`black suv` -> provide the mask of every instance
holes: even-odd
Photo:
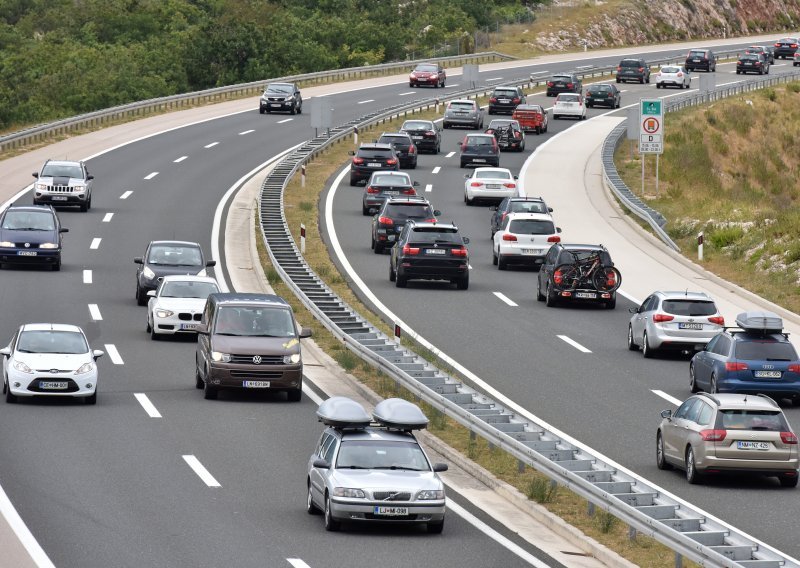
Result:
[[[417,147],[409,134],[402,132],[396,133],[383,133],[377,142],[383,144],[389,144],[393,146],[400,162],[400,168],[416,169],[417,163]]]
[[[555,96],[561,93],[581,93],[582,89],[582,80],[574,74],[558,74],[553,76],[547,81],[546,97]]]
[[[756,73],[760,74],[768,74],[770,65],[764,53],[747,53],[740,56],[736,64],[736,74]]]
[[[514,87],[504,86],[495,88],[489,99],[488,112],[489,115],[501,112],[511,114],[519,104],[526,104],[526,97],[521,87]]]
[[[54,271],[61,270],[62,234],[69,230],[61,227],[58,217],[51,206],[10,206],[0,214],[0,269],[5,264],[35,264],[48,266]]]
[[[294,83],[269,83],[260,98],[259,105],[259,112],[262,114],[274,111],[288,111],[292,115],[301,113],[303,101],[298,86]]]
[[[217,265],[215,260],[205,260],[201,246],[197,243],[182,241],[151,241],[147,248],[143,257],[135,257],[134,261],[138,266],[136,273],[136,292],[135,297],[139,306],[148,305],[147,291],[156,290],[162,277],[169,275],[193,275],[206,276],[206,268]]]
[[[688,72],[699,69],[702,69],[709,72],[715,72],[716,70],[717,58],[711,49],[691,49],[687,55],[685,62],[685,67]]]
[[[450,223],[422,222],[407,222],[391,252],[390,265],[390,281],[395,282],[397,287],[402,288],[406,286],[409,279],[439,280],[448,280],[462,290],[469,289],[469,254],[467,246],[469,239],[461,236],[458,227]]]
[[[626,58],[621,61],[617,68],[616,83],[635,81],[643,84],[650,82],[650,68],[643,58]]]
[[[508,214],[520,212],[525,213],[537,213],[548,214],[553,212],[552,208],[547,206],[542,197],[505,197],[498,206],[493,206],[489,209],[493,211],[490,222],[491,228],[491,238],[497,232]]]
[[[395,151],[391,144],[387,144],[372,143],[370,144],[362,144],[357,151],[350,151],[352,157],[350,171],[350,185],[354,186],[361,182],[369,179],[373,172],[378,171],[395,171],[399,170],[399,160]]]
[[[614,309],[616,304],[616,292],[606,292],[588,288],[565,291],[560,291],[555,289],[553,280],[556,267],[562,264],[573,264],[578,259],[585,259],[599,253],[602,266],[613,267],[613,262],[606,248],[602,245],[592,245],[556,243],[548,250],[537,278],[537,301],[546,301],[547,307],[553,307],[558,301],[570,302],[574,301],[596,303],[603,305],[606,309]]]
[[[409,134],[420,152],[424,150],[436,154],[440,153],[441,139],[441,128],[433,121],[413,119],[415,120],[406,120],[399,131]]]
[[[387,199],[379,210],[373,217],[371,227],[371,247],[375,254],[381,254],[385,247],[393,245],[406,223],[410,221],[424,221],[435,222],[441,212],[433,209],[430,203],[422,196],[408,197],[394,197]]]
[[[800,42],[799,38],[790,37],[784,38],[777,41],[774,46],[774,57],[777,59],[781,58],[785,59],[789,59],[793,58],[795,53],[798,49]]]

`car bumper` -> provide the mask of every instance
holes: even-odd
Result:
[[[407,263],[401,263],[397,275],[410,279],[439,280],[449,280],[463,277],[468,271],[468,263],[464,262],[459,264],[445,265],[417,264]]]
[[[523,246],[525,245],[503,245],[501,244],[499,248],[499,254],[507,263],[515,263],[537,265],[542,264],[548,249],[547,247],[538,247],[535,245]]]
[[[544,122],[540,121],[536,122],[532,121],[519,121],[521,129],[525,132],[530,132],[535,131],[538,129],[544,129]]]
[[[473,126],[479,123],[479,119],[475,117],[454,117],[444,116],[446,117],[442,120],[449,125],[466,126]]]
[[[756,473],[768,473],[772,474],[789,473],[797,473],[799,465],[797,458],[786,460],[766,460],[744,459],[719,458],[707,455],[702,457],[702,462],[698,456],[697,464],[698,470],[717,470],[727,472]]]
[[[157,334],[171,335],[180,334],[195,334],[197,325],[201,322],[197,321],[182,320],[176,315],[164,318],[153,317],[153,331]]]
[[[95,368],[94,372],[85,373],[81,375],[75,375],[71,373],[57,374],[30,374],[22,373],[10,368],[7,375],[9,389],[13,395],[20,397],[47,396],[74,397],[84,397],[91,396],[96,390],[98,376]],[[41,383],[59,383],[67,383],[67,388],[49,388]]]
[[[205,381],[217,388],[227,388],[249,390],[284,390],[302,388],[302,363],[294,365],[260,365],[256,368],[248,366],[224,364],[211,364]],[[268,386],[246,386],[247,381],[258,381],[264,384],[268,383]]]
[[[594,99],[586,98],[584,102],[588,105],[601,105],[605,106],[614,107],[616,102],[614,98],[610,98]]]
[[[632,75],[634,74],[629,75],[618,75],[617,78],[618,80],[623,82],[632,81],[640,82],[647,79],[644,75]]]
[[[511,114],[516,109],[517,105],[513,104],[500,104],[496,103],[489,105],[489,112],[494,113],[507,113]]]
[[[55,206],[64,205],[82,205],[86,203],[88,199],[88,193],[45,193],[35,192],[34,199],[37,203],[44,203],[51,204]]]
[[[419,78],[409,79],[409,84],[420,85],[438,85],[440,81],[438,77],[431,78]]]
[[[516,188],[512,189],[497,190],[469,188],[466,192],[468,199],[501,201],[507,197],[518,197],[518,191]]]
[[[462,164],[477,164],[481,165],[492,164],[499,164],[499,156],[496,156],[484,154],[479,155],[467,154],[461,154],[460,160]]]
[[[292,101],[288,102],[269,102],[261,101],[259,105],[260,110],[274,110],[279,111],[286,110],[290,110],[294,107],[294,103]]]
[[[0,249],[0,263],[33,265],[40,264],[54,264],[60,261],[61,253],[61,249],[39,249],[32,251],[29,249],[15,249]],[[37,254],[31,256],[32,252]]]
[[[656,84],[662,86],[675,86],[680,87],[686,84],[684,81],[672,79],[661,79],[656,81]]]
[[[655,349],[684,349],[691,348],[698,351],[702,349],[721,329],[704,332],[692,332],[688,330],[682,333],[680,331],[659,329],[648,326],[648,341],[651,347]]]
[[[357,503],[350,500],[342,500],[331,498],[331,515],[338,520],[355,521],[400,522],[438,522],[444,519],[446,509],[445,500],[427,502],[423,504],[419,502],[410,503],[394,502],[361,502]],[[375,514],[376,508],[385,506],[400,507],[408,509],[408,514],[400,516],[379,515]]]
[[[586,115],[585,108],[574,109],[570,108],[561,109],[557,109],[553,108],[553,114],[563,117],[566,116],[578,117],[582,117]]]
[[[786,397],[793,398],[800,398],[800,381],[774,380],[765,379],[757,381],[755,380],[745,380],[729,377],[721,377],[717,383],[717,388],[719,392],[724,393],[757,394],[767,394],[776,398]]]

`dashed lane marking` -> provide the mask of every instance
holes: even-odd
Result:
[[[83,270],[83,283],[86,284],[91,284],[93,280],[92,270]]]
[[[116,365],[123,365],[124,363],[115,345],[113,344],[105,344],[104,347],[110,358],[112,362]]]
[[[187,159],[189,157],[187,156],[182,156],[174,160],[174,163],[179,163]]]
[[[219,142],[212,142],[212,143],[205,145],[204,148],[209,149],[207,148],[211,148],[219,144]]]
[[[106,223],[110,222],[114,215],[113,211],[109,213],[106,213],[102,220],[102,222]]]
[[[590,350],[568,337],[564,335],[557,335],[557,337],[584,353],[591,353],[591,350]]]
[[[211,474],[200,462],[194,455],[182,455],[183,459],[189,466],[201,479],[208,487],[221,487],[220,483],[214,478]]]
[[[129,191],[125,191],[120,197],[121,200],[125,200],[126,199],[131,195],[132,195],[133,191],[127,190]]]
[[[514,302],[509,298],[502,293],[497,291],[492,293],[502,301],[508,305],[512,307],[518,307],[518,304]]]
[[[97,250],[99,247],[102,240],[102,238],[93,238],[90,245],[90,249],[93,250]]]
[[[88,304],[88,308],[90,313],[90,315],[93,321],[101,321],[103,319],[97,304]]]
[[[134,395],[147,414],[152,418],[161,418],[162,416],[147,396],[146,394],[142,393],[134,393]]]
[[[148,180],[152,179],[158,175],[160,173],[158,172],[152,172],[143,178],[145,179],[143,180]]]

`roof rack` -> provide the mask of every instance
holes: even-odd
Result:
[[[390,398],[379,403],[375,408],[373,412],[373,417],[380,425],[389,429],[401,430],[406,432],[426,428],[428,423],[428,419],[422,412],[418,406],[408,401],[398,398]]]

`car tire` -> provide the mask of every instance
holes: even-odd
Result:
[[[662,85],[663,84],[657,83],[656,82],[656,87],[657,89],[661,89]]]
[[[326,492],[325,499],[324,520],[324,524],[326,531],[333,532],[338,531],[341,525],[340,522],[333,518],[330,508],[330,498]]]
[[[468,273],[463,276],[456,282],[457,288],[459,290],[467,290],[469,287],[469,275]]]
[[[365,216],[369,216],[369,208],[365,207],[362,204],[362,215]]]
[[[204,389],[205,385],[205,384],[198,370],[196,370],[196,378],[195,376],[196,381],[195,385],[196,389]]]
[[[798,475],[794,475],[790,476],[786,475],[780,475],[778,479],[779,479],[781,486],[787,488],[792,488],[797,487],[798,483]]]
[[[497,266],[498,264],[498,258],[493,249],[493,254],[492,252],[493,260],[493,265]]]
[[[393,266],[391,262],[390,263],[389,279],[391,283],[396,281],[396,273]]]
[[[156,341],[160,340],[161,338],[160,334],[156,333],[154,328],[153,326],[150,330],[150,336],[151,340]]]
[[[467,196],[467,194],[465,194],[464,199],[465,204],[469,206],[472,206],[474,202],[474,199],[469,199]]]
[[[673,467],[666,461],[664,450],[663,437],[661,432],[657,432],[656,451],[656,465],[659,470],[669,470]]]
[[[463,161],[461,161],[460,164],[460,168],[464,168],[466,167],[466,163]]]
[[[146,321],[146,333],[150,333],[152,329],[151,325],[150,324],[149,317]]]
[[[688,483],[695,485],[701,483],[702,475],[697,472],[693,449],[690,445],[686,451],[685,460],[686,478]]]
[[[547,307],[555,307],[557,302],[556,296],[552,292],[552,287],[548,281],[547,287],[545,293],[545,303]]]
[[[616,83],[619,83],[617,84],[621,83],[621,80],[620,79],[616,79]]]
[[[507,270],[508,265],[508,261],[501,256],[498,255],[498,263],[497,261],[498,270],[504,271]]]
[[[292,389],[287,391],[287,400],[290,402],[300,402],[302,399],[302,388]]]
[[[440,534],[443,532],[444,524],[444,520],[437,522],[428,522],[426,526],[428,534]]]
[[[314,504],[312,496],[312,492],[310,480],[307,480],[307,513],[310,515],[319,515],[321,512],[318,507]]]
[[[690,377],[689,378],[689,385],[691,393],[696,393],[700,390],[697,385],[695,373],[694,365],[690,363],[689,372]]]
[[[218,396],[218,389],[210,385],[210,382],[205,382],[203,387],[204,391],[204,398],[208,400],[216,400]]]
[[[97,390],[95,387],[95,390],[92,395],[89,396],[84,398],[84,404],[89,405],[95,405],[97,401]]]
[[[403,276],[402,277],[399,273],[395,273],[395,284],[397,288],[406,288],[407,286],[407,277]]]
[[[355,179],[351,176],[350,178],[349,185],[352,187],[356,186],[358,182],[359,181]]]
[[[718,392],[717,380],[716,376],[712,374],[710,381],[709,392],[711,394],[717,394]]]
[[[641,348],[642,354],[644,358],[653,358],[655,351],[654,349],[650,347],[648,338],[646,332],[643,334]]]
[[[60,258],[52,265],[51,266],[51,270],[54,271],[60,271],[61,267],[61,260]]]
[[[540,302],[542,302],[545,300],[545,296],[541,293],[541,286],[540,281],[537,277],[537,283],[536,300]]]
[[[6,403],[13,404],[18,402],[18,397],[11,392],[10,385],[4,383],[4,390],[6,397]]]
[[[147,303],[147,297],[144,291],[137,285],[135,297],[139,306],[145,306]]]
[[[79,207],[80,212],[87,212],[88,210],[88,203],[81,203]]]
[[[632,326],[630,325],[629,325],[628,330],[627,344],[628,350],[633,351],[637,351],[639,350],[639,346],[634,343],[633,338]]]
[[[444,130],[449,128],[449,123],[443,122],[442,126]]]
[[[409,83],[409,88],[414,88],[415,86],[415,84],[413,83]]]

